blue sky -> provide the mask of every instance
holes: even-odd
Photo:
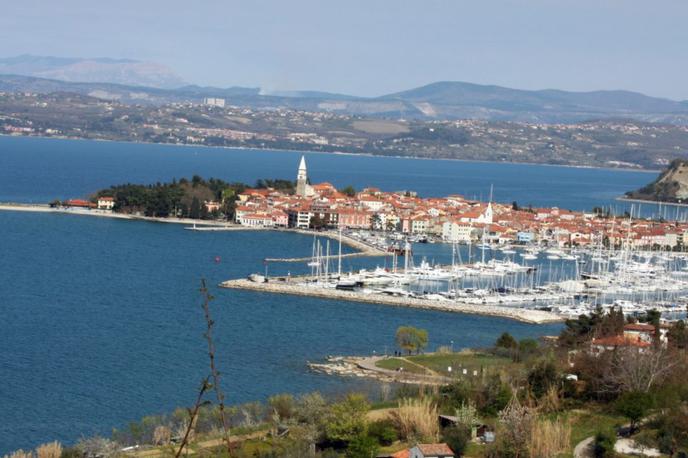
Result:
[[[530,89],[556,88],[570,90],[625,89],[676,99],[688,99],[688,0],[488,0],[462,1],[404,0],[288,1],[270,0],[232,1],[122,0],[114,1],[70,0],[52,1],[25,0],[3,2],[0,18],[0,56],[8,57],[24,53],[55,56],[132,58],[166,63],[189,82],[220,86],[259,86],[269,90],[313,89],[362,95],[379,95],[442,80],[453,80]]]

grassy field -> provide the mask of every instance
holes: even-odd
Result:
[[[467,376],[473,376],[474,370],[479,374],[484,372],[488,373],[503,370],[510,372],[521,370],[522,366],[520,363],[515,363],[509,358],[492,355],[484,353],[461,352],[459,353],[440,353],[410,356],[401,358],[391,358],[379,361],[376,366],[386,369],[396,370],[402,366],[406,372],[421,374],[426,372],[421,368],[426,368],[433,373],[445,376],[454,376],[459,377],[464,376],[464,369]]]
[[[426,374],[428,373],[425,369],[402,358],[387,358],[389,359],[384,359],[377,362],[376,365],[378,367],[389,370],[395,370],[403,369],[404,372],[418,374]]]

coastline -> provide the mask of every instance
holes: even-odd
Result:
[[[250,227],[222,221],[204,220],[199,220],[187,218],[173,218],[151,217],[116,213],[104,210],[72,208],[54,208],[46,204],[31,204],[0,202],[0,211],[32,212],[62,214],[78,216],[84,216],[99,217],[156,223],[181,224],[188,226],[187,229],[204,232],[229,231],[267,231],[293,233],[311,236],[316,235],[325,237],[335,240],[339,240],[340,234],[335,231],[313,231],[301,229]],[[341,233],[342,243],[358,251],[354,253],[349,253],[343,256],[351,257],[355,256],[360,257],[390,256],[391,254]],[[283,262],[291,262],[288,260],[279,260]]]
[[[445,303],[415,298],[377,295],[369,295],[343,290],[319,288],[311,288],[307,285],[285,282],[273,281],[262,283],[254,282],[247,279],[233,279],[220,283],[220,287],[231,289],[237,289],[255,291],[265,293],[315,297],[327,299],[379,304],[429,310],[506,318],[531,324],[544,324],[561,322],[565,319],[553,313],[538,310],[489,305],[477,305],[458,302]]]
[[[488,164],[501,164],[524,165],[567,168],[601,170],[628,172],[659,173],[663,170],[622,167],[609,167],[589,165],[551,164],[538,162],[504,161],[494,161],[475,159],[449,158],[442,157],[434,158],[418,156],[385,155],[362,152],[355,153],[333,150],[329,151],[280,149],[240,146],[214,146],[186,143],[170,143],[107,139],[101,138],[90,138],[63,136],[24,135],[0,134],[0,137],[29,138],[51,139],[77,141],[89,141],[119,143],[141,145],[161,145],[179,147],[193,147],[213,149],[222,149],[246,151],[254,150],[259,151],[266,151],[278,153],[285,152],[307,154],[353,156],[415,160],[442,161],[452,161]]]

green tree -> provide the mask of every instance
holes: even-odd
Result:
[[[350,441],[346,451],[346,458],[372,458],[376,457],[379,451],[379,445],[375,438],[363,433],[359,434]]]
[[[310,222],[310,227],[314,229],[321,229],[327,226],[327,221],[323,218],[321,218],[319,214],[315,214],[311,217]]]
[[[443,429],[441,433],[442,439],[452,450],[456,455],[462,455],[471,438],[471,427],[462,424],[458,424]]]
[[[343,188],[338,191],[350,197],[354,197],[356,195],[356,191],[354,187],[350,185]]]
[[[193,197],[189,212],[189,217],[193,219],[199,219],[201,215],[201,208],[199,199],[197,197]]]
[[[615,455],[614,448],[616,441],[616,432],[612,429],[605,429],[597,432],[594,438],[593,447],[593,455],[597,458],[613,458]]]
[[[396,332],[396,342],[398,346],[409,353],[409,354],[414,351],[418,352],[427,346],[428,340],[428,334],[427,330],[417,328],[410,326],[400,326]]]
[[[325,425],[326,436],[330,441],[347,444],[353,440],[358,436],[366,433],[366,414],[370,407],[364,396],[360,394],[349,394],[343,401],[333,404],[330,410],[330,414],[327,419]]]
[[[505,332],[495,341],[495,346],[499,348],[511,349],[515,349],[518,347],[518,343],[515,338],[508,333],[509,332]]]
[[[614,405],[616,411],[630,420],[630,427],[633,432],[636,428],[638,422],[647,415],[647,413],[652,406],[652,398],[648,393],[640,392],[628,392],[621,395],[617,400]]]
[[[539,398],[547,392],[552,386],[556,386],[558,379],[558,375],[556,367],[553,361],[548,359],[549,360],[540,360],[532,367],[528,374],[527,379],[530,390],[536,398]]]
[[[493,416],[504,409],[509,403],[513,395],[510,386],[501,380],[499,374],[495,374],[488,378],[487,382],[481,387],[476,395],[476,406],[481,413],[487,416]]]
[[[677,320],[672,326],[669,330],[667,334],[668,342],[672,348],[685,350],[688,349],[688,330],[684,320]]]
[[[281,420],[288,419],[294,416],[295,406],[294,399],[292,395],[288,394],[280,394],[272,396],[268,399],[268,404],[275,414],[277,414]]]
[[[521,359],[526,358],[537,353],[539,346],[537,340],[530,338],[520,340],[518,345],[519,349],[519,356]]]
[[[371,422],[368,426],[368,435],[376,439],[379,444],[384,446],[388,446],[398,440],[398,433],[393,421],[389,419],[384,419]]]

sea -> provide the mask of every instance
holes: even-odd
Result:
[[[455,348],[488,346],[505,330],[519,338],[558,334],[561,324],[531,325],[510,320],[359,303],[219,289],[219,281],[264,271],[263,258],[310,256],[314,238],[299,234],[260,231],[218,232],[186,231],[182,225],[69,215],[2,211],[0,215],[0,429],[0,454],[54,440],[71,445],[82,437],[104,435],[146,415],[164,413],[192,404],[208,366],[199,286],[206,279],[214,298],[210,306],[214,321],[218,363],[228,404],[261,401],[274,394],[319,391],[333,398],[349,391],[365,391],[374,398],[379,387],[373,381],[324,375],[310,371],[306,363],[325,360],[326,356],[393,352],[395,329],[406,324],[429,330],[429,350],[452,343]],[[150,183],[197,175],[251,183],[261,178],[294,178],[301,152],[223,149],[182,146],[14,137],[0,137],[0,202],[36,202],[83,197],[115,183]],[[329,182],[337,186],[376,187],[386,191],[413,190],[423,197],[456,194],[485,199],[503,202],[584,210],[599,206],[623,212],[627,205],[614,198],[656,178],[647,172],[531,165],[305,153],[312,182]],[[418,248],[417,253],[447,258],[450,248],[434,245]],[[271,273],[306,272],[305,264],[270,265]],[[346,260],[345,269],[378,264],[384,259]]]

